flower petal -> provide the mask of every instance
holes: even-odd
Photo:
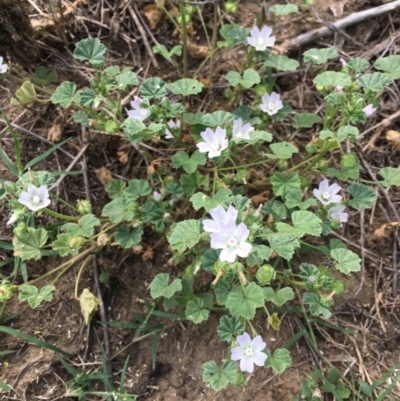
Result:
[[[261,336],[259,335],[252,340],[252,344],[253,348],[257,351],[261,351],[266,347],[266,343],[263,341]]]
[[[231,360],[235,360],[234,361],[241,359],[243,356],[243,351],[242,347],[236,347],[231,350]]]
[[[265,353],[261,352],[255,352],[252,356],[252,362],[258,366],[264,366],[265,360],[267,359],[267,355]]]
[[[254,369],[254,365],[252,359],[246,356],[247,357],[243,357],[240,362],[240,369],[243,371],[248,371],[246,372],[252,373]]]
[[[243,347],[250,346],[252,342],[250,335],[246,332],[245,332],[241,335],[237,336],[237,341],[241,347]]]

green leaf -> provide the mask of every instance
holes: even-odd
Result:
[[[161,54],[164,58],[169,59],[171,59],[174,55],[179,56],[182,54],[182,46],[180,45],[174,46],[169,52],[168,49],[163,45],[158,45],[153,47],[153,52],[156,54]]]
[[[267,348],[266,351],[268,357],[265,362],[264,367],[271,367],[274,371],[274,372],[278,374],[282,374],[286,369],[286,368],[292,364],[292,360],[290,354],[290,353],[287,349],[283,348],[279,349],[279,348],[274,351],[273,355]]]
[[[175,168],[183,167],[186,172],[190,174],[196,171],[198,165],[202,165],[202,166],[206,164],[206,158],[205,154],[201,153],[197,150],[190,156],[184,151],[180,151],[172,156],[172,160]]]
[[[276,226],[279,232],[288,232],[299,238],[307,234],[315,236],[320,236],[322,229],[322,220],[313,213],[308,211],[302,210],[300,211],[296,211],[292,213],[292,217],[293,227],[285,223],[280,222],[276,224]]]
[[[194,194],[197,188],[202,187],[205,189],[209,189],[209,181],[207,177],[202,175],[197,171],[195,171],[195,172],[189,175],[183,174],[181,175],[180,180],[183,189],[188,196],[190,196]]]
[[[104,54],[107,49],[105,45],[101,43],[98,38],[90,37],[82,40],[76,44],[75,50],[73,54],[75,58],[81,61],[87,61],[91,64],[95,66],[100,65],[104,63]]]
[[[338,54],[336,50],[331,48],[325,48],[321,49],[310,49],[303,53],[303,56],[304,62],[310,62],[314,64],[319,64],[319,65],[327,63],[329,59],[332,59],[338,57]]]
[[[170,298],[177,292],[182,290],[182,284],[180,279],[176,279],[170,284],[168,284],[169,280],[169,274],[165,273],[160,273],[155,276],[149,287],[151,295],[154,299],[161,297]]]
[[[186,220],[181,222],[174,224],[171,228],[169,233],[167,237],[171,247],[179,252],[183,252],[187,248],[192,248],[199,242],[201,237],[200,230],[200,221],[196,220]]]
[[[55,91],[51,97],[51,101],[55,104],[60,104],[63,108],[67,108],[73,103],[79,104],[80,100],[80,91],[76,92],[76,83],[68,81],[64,81],[62,84],[57,87]]]
[[[302,128],[310,128],[316,123],[320,122],[321,118],[317,115],[313,113],[298,113],[300,114],[295,114],[294,117],[295,122],[291,124],[293,127],[297,129]]]
[[[231,85],[235,87],[236,86],[240,84],[243,88],[248,89],[257,84],[261,82],[260,76],[259,76],[258,72],[252,69],[246,69],[243,75],[243,79],[240,74],[235,71],[229,71],[225,78]]]
[[[384,179],[385,180],[380,182],[382,186],[386,187],[395,186],[400,186],[400,168],[387,167],[383,167],[385,168],[380,169],[379,173]]]
[[[228,189],[219,189],[217,193],[212,197],[210,197],[201,192],[195,194],[189,199],[192,203],[195,210],[198,210],[203,207],[208,213],[212,209],[225,202],[229,197],[232,193],[232,191]]]
[[[342,126],[338,129],[337,133],[335,133],[329,130],[324,130],[319,132],[319,137],[324,140],[330,138],[331,138],[337,141],[337,142],[341,142],[345,140],[349,140],[353,142],[356,140],[359,134],[359,131],[357,127],[346,125],[347,126]]]
[[[144,123],[134,118],[128,118],[121,124],[121,128],[123,128],[125,135],[130,142],[136,142],[147,137],[149,138],[154,135],[148,129]]]
[[[393,56],[389,56],[381,58],[380,58],[376,61],[374,65],[376,69],[384,71],[386,75],[393,79],[399,79],[400,77],[400,55],[391,55]]]
[[[130,199],[122,198],[117,198],[112,201],[105,206],[102,211],[102,216],[108,217],[112,223],[119,223],[123,221],[130,221],[134,217],[134,213],[128,209],[131,203]]]
[[[298,152],[298,150],[295,146],[288,142],[280,142],[269,145],[271,150],[273,154],[269,153],[265,154],[271,159],[287,159],[291,158],[293,154]]]
[[[269,243],[271,248],[280,256],[287,260],[291,259],[294,253],[295,248],[299,247],[300,243],[292,234],[288,233],[274,233],[270,234],[266,234],[265,236]]]
[[[285,16],[291,13],[298,13],[298,8],[296,5],[292,4],[287,4],[283,5],[279,4],[276,4],[269,8],[269,11],[273,13],[278,16]]]
[[[238,317],[234,316],[230,317],[226,315],[223,315],[220,320],[220,323],[217,329],[217,332],[220,340],[223,341],[232,342],[237,336],[242,334],[245,330],[245,326]]]
[[[118,227],[117,232],[115,238],[123,248],[131,248],[132,246],[140,243],[142,239],[142,236],[144,232],[142,228],[140,227],[135,227],[132,232],[130,231],[129,226],[125,225],[121,225],[123,226]]]
[[[348,274],[352,272],[357,272],[361,270],[361,260],[358,255],[347,249],[342,248],[338,248],[331,250],[330,255],[337,263],[334,267],[342,273]]]
[[[355,58],[350,60],[347,64],[347,66],[357,73],[359,73],[364,71],[370,67],[370,63],[365,59],[358,57]]]
[[[67,223],[61,226],[61,230],[64,231],[72,237],[78,236],[88,237],[88,238],[92,236],[94,232],[94,227],[100,225],[100,220],[92,214],[87,214],[80,219],[78,224],[74,223]]]
[[[265,287],[267,288],[263,288],[263,294],[265,301],[268,301],[273,303],[278,306],[282,306],[284,304],[288,301],[294,299],[294,293],[292,289],[293,288],[287,287],[279,289],[275,294],[274,290],[270,287]]]
[[[13,239],[14,256],[19,256],[23,262],[25,260],[32,259],[37,260],[41,258],[41,248],[44,247],[47,241],[48,237],[46,230],[42,228],[36,229],[32,227],[28,227],[26,232],[20,237],[15,236]]]
[[[204,85],[200,82],[194,79],[191,79],[186,78],[173,82],[175,83],[168,84],[168,88],[173,94],[178,95],[186,96],[193,95],[200,93],[202,90]]]
[[[254,144],[259,141],[271,142],[273,138],[273,135],[270,133],[265,131],[253,130],[255,131],[251,131],[249,135],[250,137],[250,143],[253,144]]]
[[[60,254],[61,258],[68,255],[77,255],[79,252],[81,247],[83,246],[84,242],[83,238],[80,236],[76,237],[72,237],[68,234],[58,234],[56,239],[52,242],[52,249]]]
[[[151,194],[151,188],[149,184],[146,180],[139,179],[136,179],[129,181],[127,189],[124,192],[125,196],[130,200],[135,200],[141,197],[147,196]]]
[[[285,177],[282,173],[275,171],[271,178],[271,182],[273,189],[274,194],[277,196],[284,196],[291,190],[295,189],[299,189],[301,184],[299,176],[295,173],[291,173]]]
[[[363,208],[372,208],[373,205],[376,199],[376,195],[374,191],[369,187],[365,185],[361,184],[353,184],[348,187],[348,191],[354,198],[350,200],[349,204],[356,209]]]
[[[136,73],[132,72],[130,67],[126,67],[120,74],[116,76],[116,80],[118,85],[119,90],[124,90],[129,86],[138,85],[139,81]]]
[[[35,73],[35,78],[31,81],[35,84],[41,86],[56,82],[58,77],[56,71],[54,70],[47,70],[47,68],[43,66],[40,66],[36,68]]]
[[[160,99],[166,97],[168,93],[167,88],[167,84],[158,77],[152,77],[147,79],[140,85],[141,97],[145,99]]]
[[[246,286],[242,292],[236,292],[232,291],[230,292],[226,301],[226,306],[230,312],[233,316],[242,317],[246,319],[251,319],[255,316],[256,308],[264,305],[263,293],[262,288],[253,282],[252,282]]]
[[[288,191],[286,195],[285,196],[285,205],[290,209],[296,208],[303,209],[307,209],[312,206],[314,206],[317,204],[317,200],[313,198],[305,199],[307,200],[302,201],[302,191],[299,189],[294,189],[289,191]]]
[[[171,195],[171,199],[173,200],[177,200],[184,196],[184,191],[183,189],[179,184],[175,183],[171,183],[165,186],[165,194],[167,194]]]
[[[90,127],[90,123],[91,124],[89,120],[88,115],[85,111],[81,110],[77,110],[72,116],[73,121],[85,127]]]
[[[39,290],[36,286],[32,285],[24,284],[19,287],[20,292],[19,297],[20,302],[27,301],[30,307],[35,308],[39,306],[43,301],[52,301],[53,297],[53,293],[55,289],[55,287],[51,285],[47,285],[43,287]]]
[[[192,321],[196,324],[198,324],[208,319],[209,315],[210,312],[206,309],[204,307],[204,303],[202,299],[198,297],[193,298],[195,299],[189,301],[186,306],[186,318]]]
[[[268,60],[264,63],[268,67],[274,68],[281,71],[294,71],[299,67],[299,63],[297,60],[291,59],[284,55],[282,55],[272,54]]]
[[[116,179],[112,179],[106,184],[105,189],[108,194],[108,196],[112,199],[118,198],[123,196],[126,185],[126,183],[122,180]]]
[[[214,361],[210,361],[202,364],[203,370],[203,381],[210,384],[214,391],[218,391],[226,387],[230,383],[234,383],[236,379],[237,364],[231,361],[225,361],[221,369],[219,369],[217,365]]]
[[[338,86],[345,87],[350,86],[352,82],[350,76],[346,74],[340,72],[330,71],[326,71],[316,76],[313,80],[314,84],[317,85],[337,87]]]
[[[365,74],[356,80],[356,83],[363,88],[368,91],[377,92],[381,92],[384,88],[392,83],[392,80],[384,74],[377,72],[375,73]]]
[[[211,114],[207,114],[203,115],[201,120],[203,125],[210,126],[208,127],[224,126],[226,125],[228,121],[232,120],[233,118],[232,114],[221,110],[220,110]]]
[[[17,106],[22,104],[23,105],[28,104],[35,101],[37,98],[35,87],[30,80],[25,80],[22,84],[19,89],[15,92],[15,97],[17,98],[12,98],[11,100],[11,104]]]
[[[329,309],[322,305],[317,295],[313,293],[308,293],[308,292],[304,294],[303,299],[303,303],[309,305],[309,308],[312,315],[321,315],[325,318],[328,319],[330,318],[332,314],[329,310]]]

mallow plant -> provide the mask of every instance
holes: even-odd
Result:
[[[71,214],[63,214],[53,210],[59,200],[48,190],[55,182],[53,171],[33,171],[34,162],[23,167],[18,158],[16,166],[7,157],[7,165],[16,175],[16,181],[1,182],[0,197],[10,210],[8,223],[14,230],[12,248],[25,283],[17,285],[14,276],[4,278],[0,291],[3,302],[18,290],[20,299],[36,308],[42,301],[51,300],[57,275],[52,284],[37,288],[38,279],[29,282],[29,262],[49,255],[66,257],[67,261],[54,274],[76,263],[84,264],[90,254],[110,245],[128,249],[140,243],[144,231],[166,232],[174,263],[182,270],[174,278],[164,272],[156,275],[150,285],[150,295],[166,311],[177,310],[180,318],[204,325],[216,306],[221,315],[217,335],[227,350],[223,361],[204,361],[203,379],[216,390],[244,383],[245,375],[263,367],[281,374],[292,362],[287,348],[269,349],[253,323],[257,314],[264,315],[271,328],[279,331],[282,318],[279,308],[299,303],[312,315],[329,319],[336,299],[345,292],[345,284],[339,277],[360,271],[360,258],[342,242],[329,236],[333,230],[339,230],[358,210],[372,208],[376,199],[374,183],[362,178],[360,162],[352,144],[358,141],[359,128],[380,105],[380,95],[399,75],[400,55],[378,59],[372,67],[367,60],[359,58],[343,61],[340,70],[330,61],[339,57],[335,49],[309,49],[303,55],[303,63],[309,65],[310,81],[321,94],[324,107],[317,113],[291,111],[290,101],[275,82],[276,72],[296,71],[300,63],[270,50],[275,41],[271,26],[247,28],[226,24],[220,31],[219,48],[244,48],[241,70],[228,72],[225,77],[229,87],[225,93],[231,109],[211,112],[191,110],[188,105],[197,103],[204,85],[196,79],[185,78],[169,83],[158,77],[142,79],[130,67],[106,66],[106,47],[96,38],[86,38],[75,45],[74,58],[92,67],[92,78],[84,88],[71,81],[63,81],[47,100],[64,109],[75,122],[93,130],[122,137],[140,151],[152,167],[150,180],[135,177],[128,181],[113,178],[105,187],[109,199],[100,216],[94,215],[89,200],[83,199],[72,205],[62,200]],[[400,185],[400,169],[384,166],[378,171],[381,187]],[[35,100],[37,84],[25,80],[24,87],[15,94],[23,104]],[[79,297],[85,317],[88,322],[95,306],[95,296],[85,289]],[[156,146],[168,156],[174,148],[169,163],[158,166],[151,150]],[[211,283],[204,292],[194,292],[196,277],[208,274]],[[156,52],[169,59],[181,53],[179,46],[170,51],[159,45]],[[253,203],[250,196],[257,191],[269,191],[264,203]],[[285,138],[273,133],[281,120],[290,130]],[[309,133],[309,143],[303,144],[294,141],[299,130]],[[320,253],[319,262],[309,263],[308,252]],[[187,211],[187,219],[175,211],[177,205]],[[284,10],[274,7],[277,15]]]

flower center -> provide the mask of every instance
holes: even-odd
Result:
[[[275,104],[271,102],[272,103],[267,104],[269,105],[267,106],[270,111],[273,111],[275,108]]]
[[[147,109],[142,109],[141,107],[140,113],[142,116],[146,116],[147,114]]]
[[[36,195],[32,197],[32,203],[37,204],[40,202],[40,197]]]
[[[214,151],[218,151],[220,149],[220,145],[218,141],[213,141],[211,144],[211,146]]]
[[[314,281],[315,283],[315,277],[314,276],[310,276],[309,279],[309,281],[313,283]]]
[[[245,347],[244,350],[243,349],[245,355],[248,356],[252,356],[254,352],[252,348],[253,347]]]
[[[326,191],[322,193],[322,198],[325,200],[329,200],[331,196],[331,194],[327,191]]]
[[[228,246],[230,247],[234,247],[236,246],[238,242],[236,238],[234,237],[229,237],[227,241]]]
[[[236,132],[236,137],[240,138],[244,136],[243,135],[241,131],[240,130],[237,134]]]
[[[265,42],[263,38],[259,38],[257,41],[257,46],[259,47],[263,47],[265,44]]]

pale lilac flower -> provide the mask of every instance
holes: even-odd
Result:
[[[336,85],[336,89],[338,93],[342,95],[343,93],[344,95],[343,87],[338,85],[337,87]]]
[[[224,149],[228,148],[228,140],[226,136],[226,130],[220,127],[216,127],[215,133],[211,128],[207,128],[204,132],[200,133],[201,137],[203,138],[205,142],[201,142],[197,144],[200,152],[204,153],[208,152],[208,158],[219,157]]]
[[[237,256],[242,257],[246,257],[251,253],[252,245],[246,241],[249,235],[249,230],[244,223],[240,223],[237,227],[234,221],[229,221],[224,224],[221,232],[213,232],[211,235],[211,248],[216,249],[222,249],[220,256],[220,260],[230,263],[234,262]]]
[[[194,271],[193,270],[193,275],[196,275],[199,271],[201,267],[201,265],[196,265]]]
[[[338,205],[333,207],[332,207],[329,209],[327,214],[329,219],[338,221],[340,223],[344,223],[348,221],[348,213],[344,213],[345,207],[344,205]]]
[[[342,64],[343,67],[347,65],[347,62],[342,58],[339,59],[339,60]]]
[[[154,200],[158,202],[159,201],[162,199],[162,195],[159,192],[155,191],[154,190],[153,195]]]
[[[167,122],[168,127],[172,129],[180,129],[181,125],[180,119],[175,122],[175,121],[171,119],[171,120]],[[165,139],[174,139],[174,137],[170,131],[170,130],[166,128],[165,131]]]
[[[377,109],[378,108],[374,108],[372,104],[368,104],[367,106],[363,108],[363,112],[365,113],[367,117],[371,116]]]
[[[41,209],[47,207],[51,202],[49,198],[49,192],[46,186],[44,184],[38,188],[32,184],[28,184],[27,191],[23,191],[20,195],[18,201],[32,211],[36,211]]]
[[[128,117],[138,119],[136,120],[142,121],[149,117],[151,113],[150,109],[146,108],[142,108],[141,105],[145,102],[145,104],[148,103],[143,100],[139,97],[135,96],[134,101],[130,102],[130,104],[133,108],[133,110],[127,110],[128,116]]]
[[[338,184],[334,183],[335,184],[329,185],[328,179],[324,179],[319,185],[319,188],[313,190],[313,193],[316,198],[320,200],[320,202],[324,205],[328,205],[332,203],[337,203],[341,201],[342,197],[342,196],[336,194],[341,190],[341,188]]]
[[[261,30],[255,25],[250,31],[250,35],[247,39],[248,44],[253,47],[258,51],[264,51],[268,47],[274,46],[276,38],[271,36],[272,28],[267,26],[263,26]]]
[[[233,122],[233,128],[232,135],[233,139],[244,139],[249,140],[250,138],[249,134],[254,130],[250,123],[244,124],[244,126],[241,117]]]
[[[0,73],[6,73],[8,69],[8,65],[4,63],[3,62],[4,58],[0,56]]]
[[[12,215],[8,221],[6,223],[7,226],[12,224],[16,222],[19,218],[21,214],[21,211],[17,210],[15,211],[14,211]]]
[[[275,114],[281,109],[283,108],[283,104],[281,100],[280,99],[280,95],[274,92],[273,91],[270,95],[266,94],[261,98],[262,102],[260,105],[260,109],[265,112],[271,116]]]
[[[263,204],[260,204],[254,214],[255,217],[259,217],[261,213],[261,210],[263,206]]]
[[[222,206],[218,206],[210,210],[210,213],[213,219],[204,219],[203,224],[204,231],[209,232],[220,232],[223,225],[229,222],[235,222],[238,215],[238,211],[232,206],[229,206],[227,212]]]
[[[261,351],[265,349],[266,344],[258,334],[252,341],[249,334],[245,332],[241,335],[237,337],[237,341],[239,344],[239,346],[232,349],[231,360],[235,361],[240,360],[240,369],[247,372],[252,373],[254,369],[254,364],[258,366],[264,366],[265,360],[267,359],[267,355]]]

